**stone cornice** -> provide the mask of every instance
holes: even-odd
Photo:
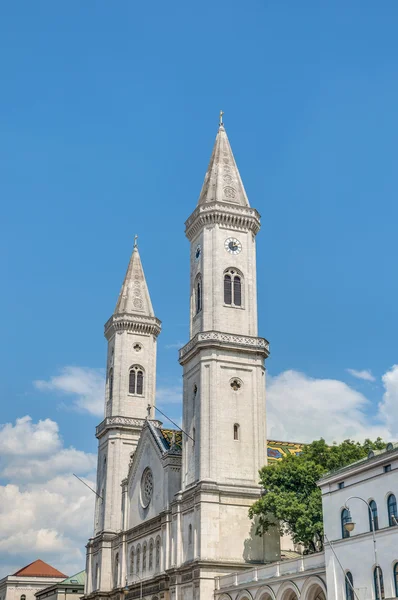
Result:
[[[266,359],[269,355],[269,342],[264,338],[232,334],[216,331],[206,331],[197,333],[179,352],[179,361],[182,365],[194,354],[201,348],[210,346],[243,350],[253,352],[257,354],[262,354]]]
[[[127,331],[147,334],[151,334],[157,337],[161,330],[161,321],[155,317],[151,317],[137,314],[123,313],[125,314],[114,314],[106,323],[104,327],[104,336],[109,340],[116,332]]]
[[[225,202],[215,201],[217,202],[208,203],[198,206],[185,223],[185,231],[187,238],[191,241],[203,226],[214,224],[223,225],[231,229],[235,229],[239,230],[246,229],[250,230],[256,235],[260,228],[260,216],[257,210],[253,208],[241,206],[235,206]]]
[[[106,430],[113,429],[127,429],[125,430],[137,429],[141,430],[146,422],[146,419],[141,419],[129,417],[119,416],[112,416],[110,417],[106,417],[96,428],[96,437],[99,438],[103,436]],[[159,427],[161,426],[161,422],[157,421],[152,421],[155,425]]]

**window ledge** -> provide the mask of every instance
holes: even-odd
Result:
[[[243,306],[239,306],[232,304],[225,304],[225,302],[223,306],[226,308],[232,308],[240,310],[244,310],[246,308],[242,305]]]

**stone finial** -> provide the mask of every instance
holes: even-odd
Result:
[[[219,119],[219,125],[220,127],[223,126],[223,119],[224,111],[220,110]]]

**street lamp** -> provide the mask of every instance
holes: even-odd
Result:
[[[127,580],[127,575],[125,578],[125,586],[123,589],[123,593],[125,597],[129,591],[128,581]],[[140,596],[139,600],[142,600],[143,598],[142,594],[143,588],[143,582],[140,576],[136,575],[140,581]]]
[[[377,590],[378,600],[382,600],[381,590],[380,573],[380,569],[377,558],[377,549],[375,531],[375,526],[373,513],[369,503],[361,497],[357,496],[351,496],[346,500],[344,508],[348,511],[348,515],[344,524],[344,528],[350,533],[354,530],[356,523],[352,519],[351,513],[349,509],[347,504],[350,500],[355,499],[360,500],[367,505],[370,516],[371,527],[373,542],[374,558],[376,571],[376,576]]]

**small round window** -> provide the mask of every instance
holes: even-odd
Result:
[[[153,474],[150,468],[148,466],[144,471],[142,475],[141,482],[141,499],[142,505],[146,508],[149,504],[151,500],[153,492]]]

